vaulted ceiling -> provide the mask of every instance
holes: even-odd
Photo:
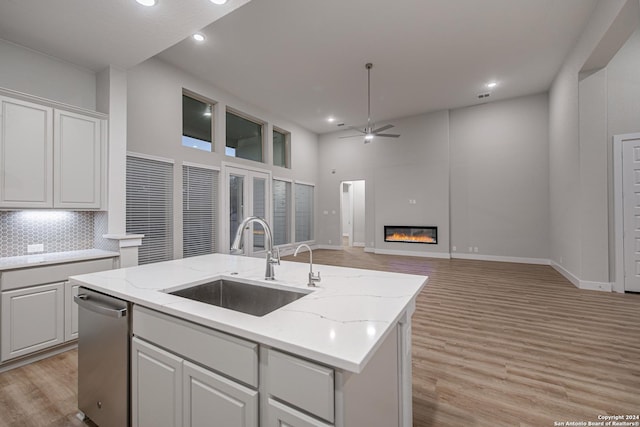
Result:
[[[335,124],[325,120],[332,115],[339,121],[358,126],[366,122],[367,108],[366,62],[372,62],[372,116],[377,122],[409,115],[546,91],[588,19],[597,0],[252,0],[232,0],[222,8],[204,0],[161,0],[155,8],[142,8],[132,0],[55,0],[0,0],[0,37],[94,70],[111,64],[125,69],[155,55],[252,104],[275,113],[318,133],[336,130]],[[188,36],[199,29],[207,36],[205,43],[197,43]],[[493,90],[484,87],[490,80],[499,83]],[[489,98],[478,99],[478,93],[492,92]]]

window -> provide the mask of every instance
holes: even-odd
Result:
[[[314,187],[311,185],[296,183],[295,186],[295,242],[301,242],[313,240],[314,217],[313,213]]]
[[[244,117],[239,114],[231,111],[227,111],[226,116],[226,143],[225,154],[228,156],[263,162],[263,124]]]
[[[127,155],[126,170],[126,232],[133,234],[145,234],[138,252],[138,264],[145,264],[173,259],[173,164],[166,162],[135,157]]]
[[[274,166],[278,166],[288,168],[290,168],[290,153],[290,133],[274,128],[273,133],[273,162]]]
[[[213,121],[214,103],[198,99],[190,94],[188,95],[183,93],[182,100],[183,133],[182,136],[182,145],[188,147],[199,149],[205,151],[212,151],[213,143]]]
[[[274,245],[279,245],[286,244],[291,242],[290,236],[291,218],[291,183],[289,182],[273,179],[273,231]]]
[[[217,252],[218,212],[217,208],[218,196],[218,171],[194,166],[183,165],[183,257],[188,257],[213,253]]]

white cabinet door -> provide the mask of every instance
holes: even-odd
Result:
[[[16,290],[2,292],[2,308],[1,359],[4,361],[64,342],[64,283],[55,283]]]
[[[178,427],[182,425],[182,362],[181,358],[134,337],[132,341],[132,369],[131,373],[132,401],[132,427]]]
[[[318,420],[312,417],[302,413],[269,397],[267,411],[268,413],[266,427],[331,427],[331,425]]]
[[[185,427],[204,427],[212,425],[230,427],[258,427],[258,392],[243,386],[237,383],[184,360],[183,365],[184,384],[183,389],[184,396],[183,403]]]
[[[78,307],[73,298],[74,296],[78,295],[79,285],[73,285],[69,282],[65,282],[65,288],[64,292],[65,296],[65,306],[64,310],[65,316],[65,341],[73,340],[78,338]]]
[[[15,207],[28,208],[51,207],[53,203],[52,165],[53,147],[52,137],[53,133],[53,112],[51,108],[28,102],[4,97],[0,97],[0,207],[11,208]]]
[[[101,165],[102,153],[101,120],[91,117],[55,109],[54,118],[54,207],[63,208],[100,208],[101,203],[102,169]]]

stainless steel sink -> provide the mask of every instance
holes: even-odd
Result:
[[[170,292],[170,294],[244,313],[256,316],[263,316],[296,300],[308,294],[306,293],[255,285],[224,279],[219,279],[214,281]]]

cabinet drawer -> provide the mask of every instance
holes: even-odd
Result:
[[[281,427],[285,426],[294,427],[330,427],[332,426],[298,411],[270,398],[269,397],[267,408],[268,413],[267,420],[267,427]]]
[[[67,281],[70,276],[108,270],[113,269],[113,258],[106,258],[94,260],[41,266],[6,271],[0,274],[0,289],[5,290],[15,289],[47,283]]]
[[[270,349],[267,353],[267,390],[269,394],[330,422],[334,423],[334,371],[329,368]]]
[[[258,345],[248,341],[206,328],[202,326],[135,305],[133,311],[133,334],[179,354],[198,363],[224,374],[253,387],[258,387]]]

